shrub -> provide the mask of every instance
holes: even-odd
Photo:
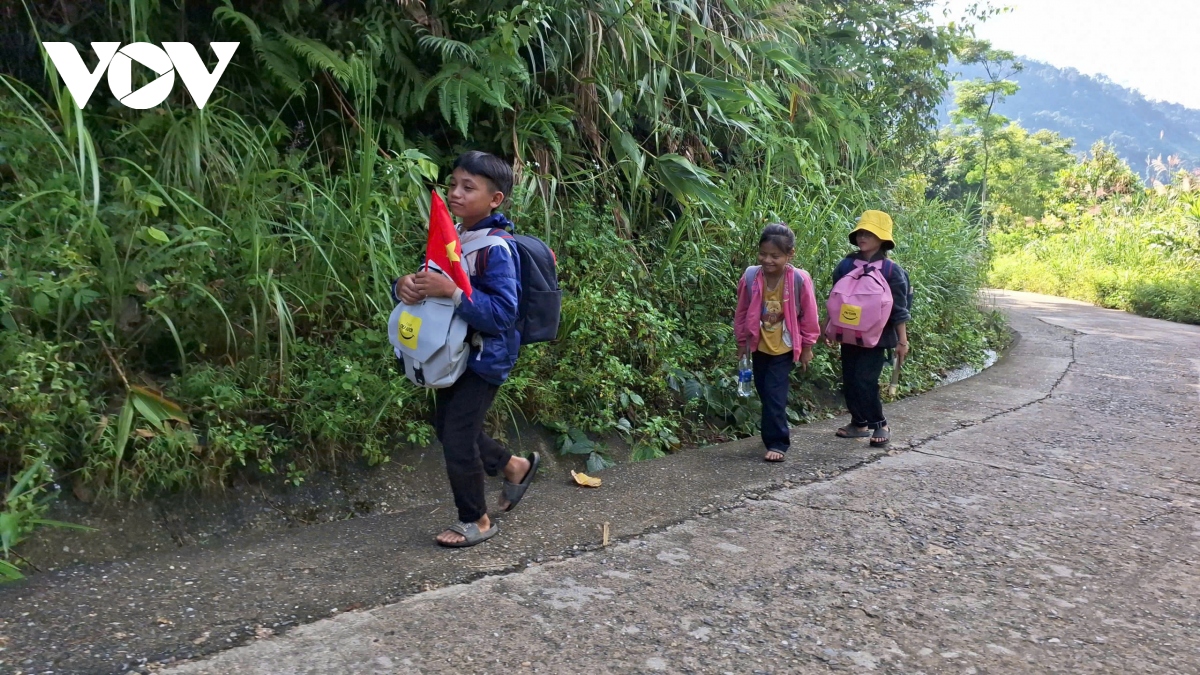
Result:
[[[996,287],[1060,295],[1148,316],[1189,323],[1199,323],[1196,274],[1200,271],[1200,220],[1194,212],[1200,185],[1186,174],[1181,174],[1171,185],[1161,185],[1127,202],[1115,200],[1085,210],[1066,208],[1067,220],[1051,216],[1031,226],[991,232],[990,238],[995,254],[988,282]]]

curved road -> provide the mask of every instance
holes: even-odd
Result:
[[[892,415],[900,432],[931,416],[962,417],[975,401],[1020,404],[831,481],[776,492],[744,508],[690,521],[585,557],[417,596],[398,604],[303,627],[292,634],[171,671],[177,673],[634,672],[1028,672],[1179,673],[1200,671],[1200,387],[1200,330],[1042,297],[1007,293],[997,297],[1023,338],[1004,364],[943,396],[914,401]]]
[[[1198,673],[1200,663],[1200,330],[1027,293],[994,294],[1021,338],[1006,359],[979,376],[888,407],[895,431],[893,453],[873,453],[862,442],[833,439],[835,421],[796,428],[793,455],[783,467],[763,464],[754,440],[690,452],[654,463],[614,469],[600,490],[582,491],[548,480],[534,487],[541,494],[505,518],[502,536],[476,549],[448,554],[427,545],[437,518],[398,515],[305,530],[144,561],[94,566],[32,580],[0,614],[13,672],[114,672],[156,658],[183,659],[240,642],[244,645],[156,673],[828,673]],[[289,610],[317,619],[317,606],[329,617],[271,637]],[[154,602],[138,594],[138,579],[153,572],[162,591]],[[594,545],[601,519],[623,540],[603,548]],[[139,602],[140,621],[115,608],[123,597]],[[363,606],[398,599],[375,609],[333,612],[356,598]],[[205,617],[192,614],[211,592],[220,600]],[[591,551],[555,560],[547,554],[574,546]],[[507,569],[520,571],[452,585],[442,584]],[[436,589],[416,593],[415,578]]]

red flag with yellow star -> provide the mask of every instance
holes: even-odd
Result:
[[[462,291],[468,299],[472,291],[468,275],[462,264],[462,252],[461,243],[447,207],[437,192],[433,190],[432,195],[426,259],[426,269],[432,263],[449,276]]]

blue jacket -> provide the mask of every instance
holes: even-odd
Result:
[[[504,382],[515,365],[519,354],[520,338],[515,326],[518,315],[520,264],[514,241],[509,238],[507,246],[492,246],[475,254],[474,269],[470,277],[472,292],[470,299],[463,296],[456,313],[465,320],[470,328],[468,340],[471,344],[469,368],[486,381],[498,386]],[[481,221],[462,234],[464,239],[469,239],[470,233],[488,234],[489,230],[504,230],[511,234],[514,225],[501,213],[496,213]]]
[[[515,325],[518,315],[519,281],[520,277],[519,262],[514,243],[511,239],[508,246],[492,246],[467,256],[468,268],[472,293],[469,299],[464,293],[455,313],[467,323],[469,328],[467,340],[470,345],[468,368],[489,383],[499,386],[506,380],[518,357],[520,341]],[[484,236],[495,229],[511,232],[513,225],[502,213],[495,213],[476,224],[469,231],[460,233],[465,243],[475,236]],[[394,302],[400,302],[393,283],[392,294]]]
[[[896,324],[907,323],[910,319],[909,294],[910,290],[907,272],[899,265],[889,259],[884,267],[885,276],[890,288],[893,299],[893,304],[889,320],[884,329],[876,348],[883,349],[891,349],[896,347],[899,341]],[[845,257],[837,266],[833,274],[834,285],[844,276],[854,270],[854,260],[863,259],[860,253],[854,253]],[[881,252],[867,262],[882,260],[886,257]]]

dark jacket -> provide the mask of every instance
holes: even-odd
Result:
[[[468,367],[482,379],[497,386],[504,382],[515,365],[518,357],[520,339],[515,326],[518,315],[519,283],[520,276],[519,261],[514,242],[510,239],[507,246],[495,245],[466,256],[464,262],[469,274],[472,293],[469,299],[464,293],[455,313],[468,324],[469,329],[467,338],[470,348]],[[513,225],[502,213],[495,213],[476,224],[469,230],[459,234],[464,245],[472,239],[490,234],[504,236],[501,230],[511,233]],[[393,300],[399,302],[393,282],[392,290]]]
[[[910,320],[908,273],[899,265],[889,259],[884,266],[884,272],[893,297],[893,304],[889,318],[876,348],[881,349],[891,349],[897,347],[899,340],[896,325],[906,323]],[[854,260],[867,260],[858,252],[846,256],[836,267],[833,274],[833,281],[835,285],[840,279],[855,269]],[[882,260],[886,257],[882,251],[866,262]]]

